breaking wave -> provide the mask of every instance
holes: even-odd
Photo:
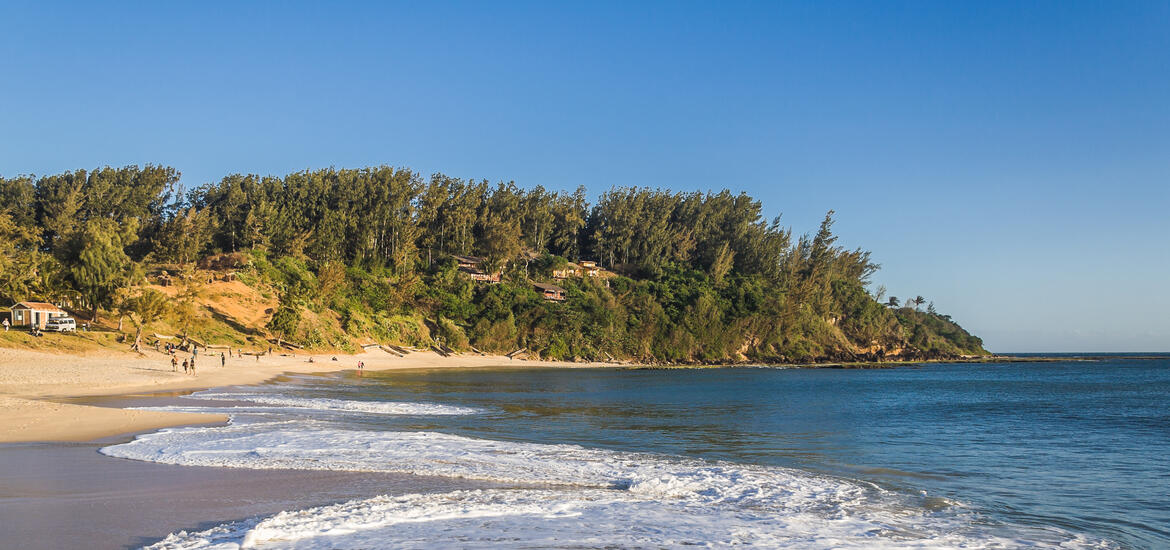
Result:
[[[385,431],[359,429],[314,417],[250,415],[224,426],[174,428],[140,436],[130,442],[100,449],[105,455],[171,464],[260,469],[296,469],[392,472],[495,481],[509,488],[376,497],[225,524],[204,531],[175,533],[150,548],[164,549],[439,547],[484,548],[660,548],[748,546],[771,548],[1055,548],[1110,547],[1103,541],[1090,540],[1059,529],[1010,525],[990,521],[961,504],[920,494],[892,491],[873,484],[785,468],[588,448],[576,445],[531,443],[474,438],[429,431]],[[365,402],[252,393],[204,393],[195,396],[201,400],[250,402],[284,407],[379,414],[474,414],[476,409],[424,404]]]

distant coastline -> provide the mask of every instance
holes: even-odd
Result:
[[[634,370],[701,369],[706,368],[737,367],[785,368],[829,369],[879,369],[911,367],[918,365],[962,364],[1027,363],[1043,363],[1077,361],[1101,361],[1120,358],[1131,360],[1165,360],[1170,354],[1117,352],[1106,354],[1095,353],[1058,355],[1054,354],[1020,355],[1012,354],[919,360],[861,361],[796,363],[755,363],[751,362],[710,364],[661,364],[631,365],[623,368]]]

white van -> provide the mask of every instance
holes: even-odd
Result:
[[[54,317],[45,321],[45,331],[64,332],[74,332],[76,329],[76,321],[70,317]]]

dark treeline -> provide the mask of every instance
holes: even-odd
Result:
[[[415,342],[437,337],[453,347],[502,352],[524,347],[551,358],[627,357],[642,360],[685,361],[850,359],[982,352],[981,344],[943,316],[892,309],[878,303],[865,288],[877,267],[867,252],[836,247],[830,211],[816,234],[796,238],[776,220],[765,220],[759,201],[727,191],[702,193],[614,187],[589,205],[583,187],[572,193],[420,174],[390,167],[297,172],[284,177],[236,175],[182,193],[174,168],[147,165],[0,180],[0,299],[76,299],[94,313],[115,308],[156,266],[188,266],[214,254],[236,253],[242,279],[277,290],[281,302],[267,329],[312,346],[345,348],[361,338]],[[618,275],[611,277],[572,277],[556,283],[568,291],[565,302],[546,302],[530,282],[552,282],[552,271],[578,260],[595,260]],[[457,270],[452,255],[479,255],[485,272],[503,271],[501,284],[474,283]]]

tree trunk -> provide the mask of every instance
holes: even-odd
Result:
[[[120,332],[123,330],[123,326],[124,316],[119,316],[117,331]]]
[[[140,351],[141,338],[143,330],[142,325],[137,325],[136,329],[135,340],[132,349],[135,351]]]

